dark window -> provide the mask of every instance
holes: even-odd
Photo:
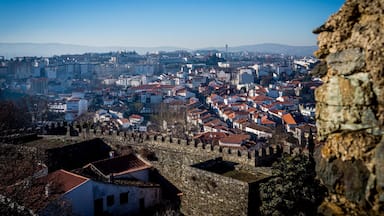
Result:
[[[145,203],[144,198],[140,198],[139,203],[141,213],[143,210],[144,212],[145,207]]]
[[[114,203],[114,196],[113,195],[109,195],[108,197],[107,195],[107,206],[112,206]]]
[[[126,193],[121,193],[120,196],[120,204],[123,204],[128,203],[128,192],[124,192]]]
[[[98,216],[103,214],[103,199],[101,198],[102,199],[98,199],[94,200],[94,210],[95,216]]]

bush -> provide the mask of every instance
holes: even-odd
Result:
[[[324,187],[320,185],[319,181],[315,179],[316,175],[315,170],[315,163],[312,157],[308,157],[304,155],[291,156],[285,155],[279,161],[273,164],[272,171],[273,177],[265,183],[260,184],[261,205],[260,212],[264,215],[316,215],[317,207],[322,202],[326,191]]]

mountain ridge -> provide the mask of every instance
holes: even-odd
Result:
[[[186,51],[214,49],[213,50],[225,51],[225,47],[214,47],[197,49],[193,49],[170,46],[147,47],[131,46],[93,46],[58,43],[30,43],[26,42],[16,43],[0,43],[0,56],[4,56],[7,58],[30,56],[41,56],[48,57],[56,55],[75,54],[91,53],[110,52],[125,50],[137,51],[138,53],[143,54],[148,52],[161,51],[188,50]],[[266,53],[270,53],[292,55],[306,56],[311,55],[317,48],[317,46],[296,46],[273,43],[264,43],[260,44],[246,45],[229,47],[229,52],[237,52],[242,51]]]

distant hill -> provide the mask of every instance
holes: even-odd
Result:
[[[104,47],[90,46],[55,43],[0,43],[0,56],[4,56],[7,58],[27,56],[42,56],[47,57],[55,55],[72,54],[80,54],[92,52],[105,52],[126,50],[130,51],[134,50],[141,54],[148,52],[159,51],[190,50],[190,49],[175,47],[126,47],[122,46]],[[233,52],[242,51],[283,54],[303,56],[308,56],[313,55],[313,52],[318,48],[315,46],[293,46],[268,43],[270,44],[261,44],[230,47],[229,51]],[[204,48],[207,49],[214,49],[223,51],[225,48],[219,48]]]
[[[183,48],[171,47],[126,47],[120,46],[108,47],[104,47],[77,45],[70,44],[52,43],[0,43],[0,56],[4,56],[7,58],[27,56],[42,56],[47,57],[55,55],[73,54],[77,54],[102,52],[119,51],[126,50],[131,51],[135,50],[139,53],[143,54],[147,52],[158,51],[168,51],[179,50]]]
[[[266,43],[264,44],[248,45],[232,47],[229,48],[229,51],[233,52],[240,51],[258,52],[265,53],[269,53],[284,54],[288,55],[307,56],[312,56],[313,52],[317,50],[317,46],[294,46],[278,44],[270,43]]]

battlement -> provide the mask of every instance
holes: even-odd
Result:
[[[109,142],[121,145],[138,145],[153,148],[169,149],[170,151],[174,151],[188,153],[194,155],[222,157],[226,160],[253,166],[269,166],[276,158],[280,157],[283,152],[283,148],[278,145],[272,145],[266,148],[261,148],[257,150],[251,150],[237,149],[202,143],[197,140],[176,138],[166,135],[159,135],[143,133],[133,132],[107,131],[103,131],[99,129],[94,129],[87,132],[83,131],[79,133],[79,136],[86,139],[94,138],[98,137],[107,139]]]
[[[81,139],[85,140],[89,139],[98,138],[106,139],[110,145],[135,146],[139,146],[154,149],[154,150],[159,149],[191,154],[191,155],[213,157],[221,157],[226,160],[253,166],[270,166],[284,152],[292,155],[301,153],[301,149],[294,148],[283,149],[282,146],[273,144],[265,148],[260,148],[256,150],[252,150],[238,149],[209,144],[203,144],[197,139],[193,140],[188,138],[184,139],[172,137],[168,135],[154,134],[136,132],[111,130],[103,130],[97,127],[93,128],[72,127],[62,123],[45,128],[54,131],[59,128],[60,129],[65,128],[67,132],[66,137],[77,136]],[[35,136],[42,133],[43,128],[38,127],[34,128],[22,129],[15,131],[19,133],[23,132],[28,137],[32,134]],[[12,137],[12,135],[7,135],[3,137]],[[8,140],[7,138],[2,141]]]

